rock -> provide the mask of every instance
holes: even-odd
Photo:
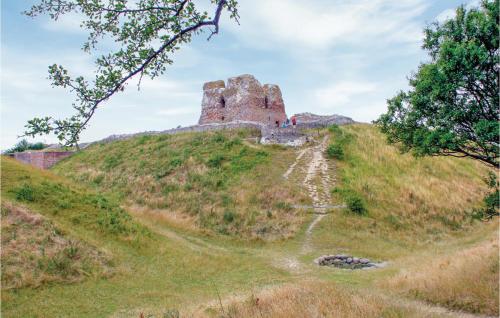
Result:
[[[346,259],[347,264],[348,263],[350,263],[354,260],[350,257]]]
[[[368,264],[370,262],[369,259],[363,258],[362,258],[358,261],[362,264]]]
[[[337,258],[342,259],[346,259],[350,256],[348,255],[342,254],[338,254],[334,256]]]
[[[359,263],[359,258],[355,257],[352,258],[352,263],[356,264]]]

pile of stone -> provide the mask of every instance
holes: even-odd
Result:
[[[315,263],[321,266],[332,266],[340,268],[351,269],[358,269],[372,267],[377,267],[377,264],[373,262],[366,258],[362,258],[354,257],[349,255],[341,254],[335,255],[325,255],[320,257],[315,260]]]

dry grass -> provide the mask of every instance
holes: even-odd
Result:
[[[447,255],[417,258],[412,265],[381,285],[396,290],[406,295],[454,309],[495,316],[499,315],[499,268],[498,235],[495,231],[495,237],[470,248]]]
[[[353,192],[362,197],[366,204],[370,218],[376,220],[376,226],[371,230],[378,231],[378,228],[385,233],[392,233],[398,236],[398,232],[412,233],[412,235],[439,236],[451,231],[464,230],[470,223],[470,213],[480,205],[481,201],[488,189],[484,181],[489,169],[474,160],[452,158],[434,157],[416,158],[409,154],[401,154],[396,147],[387,144],[383,135],[372,125],[357,124],[341,127],[341,132],[347,136],[349,141],[345,144],[345,158],[338,161],[339,179],[338,193]]]
[[[306,281],[263,290],[244,299],[236,300],[228,303],[222,302],[200,309],[193,314],[186,315],[200,318],[213,317],[226,317],[236,318],[243,317],[268,318],[339,317],[352,318],[365,317],[423,317],[424,315],[418,310],[397,304],[393,304],[378,296],[337,286],[333,283],[317,281]],[[429,318],[433,315],[425,315]]]
[[[1,278],[2,290],[25,287],[37,287],[49,282],[58,282],[71,283],[82,281],[85,277],[90,275],[109,276],[112,271],[108,264],[108,259],[104,254],[77,240],[70,239],[66,236],[50,222],[40,215],[32,212],[27,209],[4,200],[2,204],[1,237],[2,248],[1,253],[1,263],[2,273]]]
[[[307,202],[308,198],[296,183],[283,183],[282,174],[295,157],[295,150],[282,147],[255,145],[242,140],[247,137],[252,136],[256,133],[250,130],[237,130],[220,132],[188,133],[175,135],[145,136],[92,147],[60,163],[54,168],[55,172],[119,197],[123,205],[131,207],[135,210],[150,210],[155,217],[183,229],[193,227],[218,233],[251,238],[272,239],[290,237],[297,231],[303,219],[302,215],[291,209],[291,204]],[[144,217],[148,217],[148,213],[140,213]]]

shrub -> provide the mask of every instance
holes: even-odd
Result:
[[[349,193],[351,194],[347,195],[345,199],[348,209],[352,212],[359,215],[363,215],[367,214],[367,210],[364,202],[363,199],[356,194],[354,193]]]
[[[219,133],[214,134],[213,138],[212,136],[212,141],[216,143],[224,143],[227,139],[223,134],[219,132]]]
[[[342,147],[338,144],[332,144],[330,145],[329,145],[326,151],[328,157],[334,159],[338,159],[340,160],[344,158],[344,152]]]
[[[35,193],[34,189],[28,184],[24,184],[23,186],[14,190],[15,196],[18,201],[26,201],[31,202],[35,201],[35,197],[34,193]]]
[[[328,130],[332,133],[340,133],[341,129],[340,128],[338,125],[335,124],[330,126],[329,125]]]
[[[225,211],[223,215],[223,219],[225,223],[231,223],[233,222],[235,218],[235,214],[233,212],[229,211]]]
[[[209,167],[216,168],[220,167],[225,158],[224,157],[222,154],[216,153],[215,153],[208,159],[207,164]]]

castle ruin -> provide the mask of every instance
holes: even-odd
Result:
[[[270,84],[261,85],[259,81],[252,75],[245,74],[235,77],[229,78],[226,86],[224,81],[221,80],[205,83],[203,87],[203,95],[201,115],[199,121],[200,125],[216,123],[224,123],[238,121],[243,121],[256,122],[268,126],[278,127],[285,121],[287,117],[281,91],[278,85]]]

